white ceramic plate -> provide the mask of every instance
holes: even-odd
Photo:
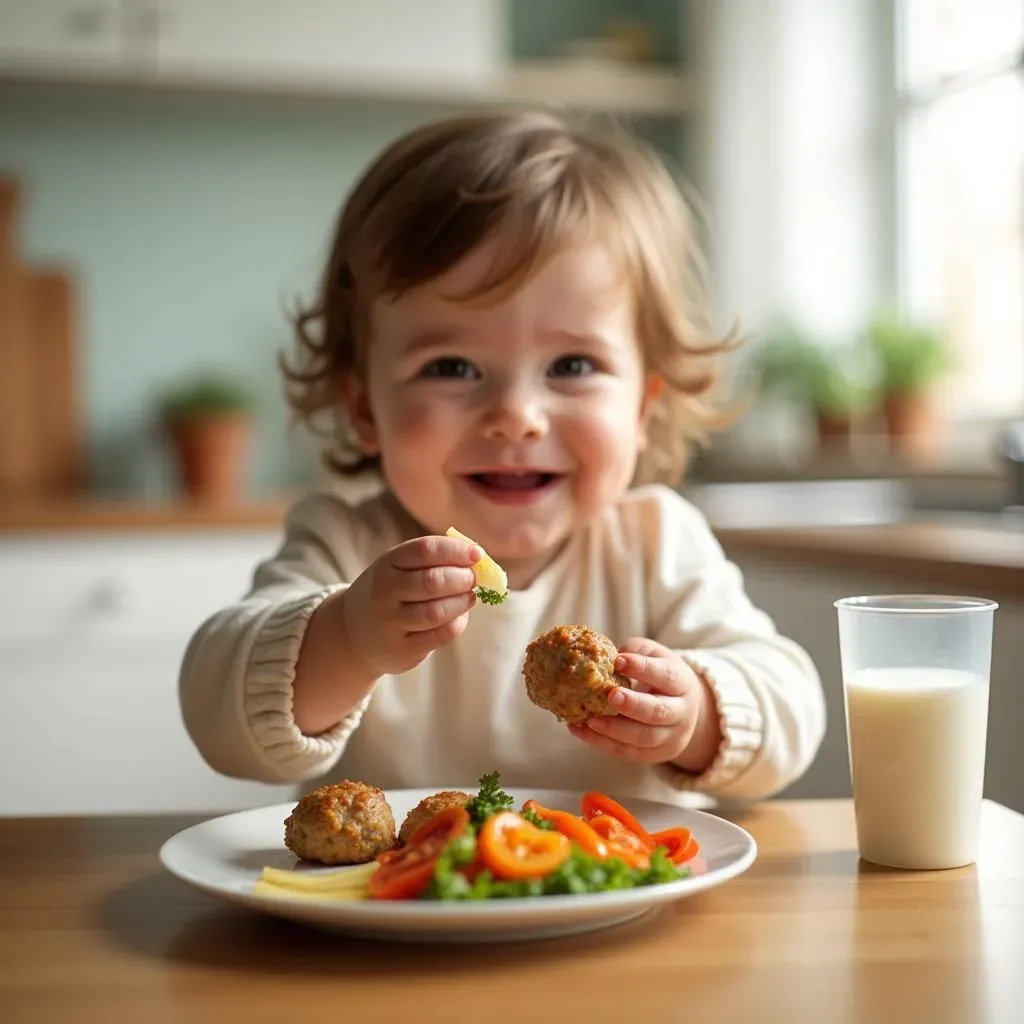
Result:
[[[757,850],[753,838],[738,825],[706,813],[646,800],[621,800],[651,832],[676,825],[690,828],[701,846],[699,873],[675,882],[604,893],[471,902],[410,901],[365,901],[339,902],[257,895],[251,890],[265,865],[311,872],[332,870],[300,863],[283,845],[283,823],[295,804],[281,804],[218,817],[180,832],[164,843],[159,856],[166,869],[181,880],[216,897],[263,912],[354,935],[410,941],[505,941],[557,936],[599,929],[637,918],[662,903],[686,897],[728,881],[745,871],[755,860]],[[564,790],[508,789],[518,808],[531,797],[546,806],[579,812],[582,793]],[[435,790],[392,790],[386,794],[398,824],[419,801]]]

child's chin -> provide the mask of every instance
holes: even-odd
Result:
[[[526,524],[509,529],[495,530],[490,545],[481,540],[491,557],[501,564],[508,563],[540,561],[554,557],[568,539],[571,531],[568,525],[558,525],[552,524],[546,528]]]

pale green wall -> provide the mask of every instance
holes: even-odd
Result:
[[[22,245],[30,259],[67,261],[78,269],[82,286],[83,396],[94,480],[104,490],[160,492],[167,488],[168,461],[147,426],[153,399],[159,390],[206,363],[231,370],[259,392],[260,405],[258,448],[252,475],[253,490],[265,491],[307,479],[317,460],[301,432],[289,441],[274,354],[290,340],[281,306],[292,294],[313,287],[340,202],[357,175],[383,144],[435,111],[378,104],[192,96],[83,88],[0,86],[0,173],[15,172],[26,187]],[[669,56],[678,31],[674,0],[565,0],[548,6],[537,0],[515,0],[510,36],[516,53],[542,56],[574,32],[594,30],[618,7],[653,15]],[[664,148],[677,149],[677,126],[660,125],[651,134]]]
[[[252,481],[256,490],[279,486],[310,471],[309,445],[291,453],[274,357],[289,338],[282,308],[290,296],[314,285],[340,200],[364,165],[383,144],[424,116],[424,112],[258,101],[10,88],[0,91],[0,171],[16,173],[27,188],[21,245],[31,259],[67,261],[79,270],[82,291],[83,391],[94,474],[103,488],[161,490],[164,467],[146,428],[152,398],[160,388],[205,364],[229,368],[260,394],[260,434]]]

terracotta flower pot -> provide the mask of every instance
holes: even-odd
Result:
[[[817,413],[817,428],[819,439],[822,444],[834,445],[838,443],[847,443],[851,438],[853,431],[853,425],[850,417]]]
[[[242,479],[251,439],[251,423],[248,416],[212,414],[174,421],[169,425],[168,430],[178,465],[181,483],[186,496],[193,500],[207,502],[229,502],[238,498],[242,489]]]
[[[934,454],[938,444],[939,423],[930,394],[922,392],[891,393],[885,396],[882,409],[887,434],[893,449],[897,454],[928,457]]]

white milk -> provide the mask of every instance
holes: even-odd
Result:
[[[963,671],[926,668],[867,669],[846,680],[847,719],[859,849],[862,858],[882,865],[905,868],[950,868],[976,861],[986,744],[988,679]]]

